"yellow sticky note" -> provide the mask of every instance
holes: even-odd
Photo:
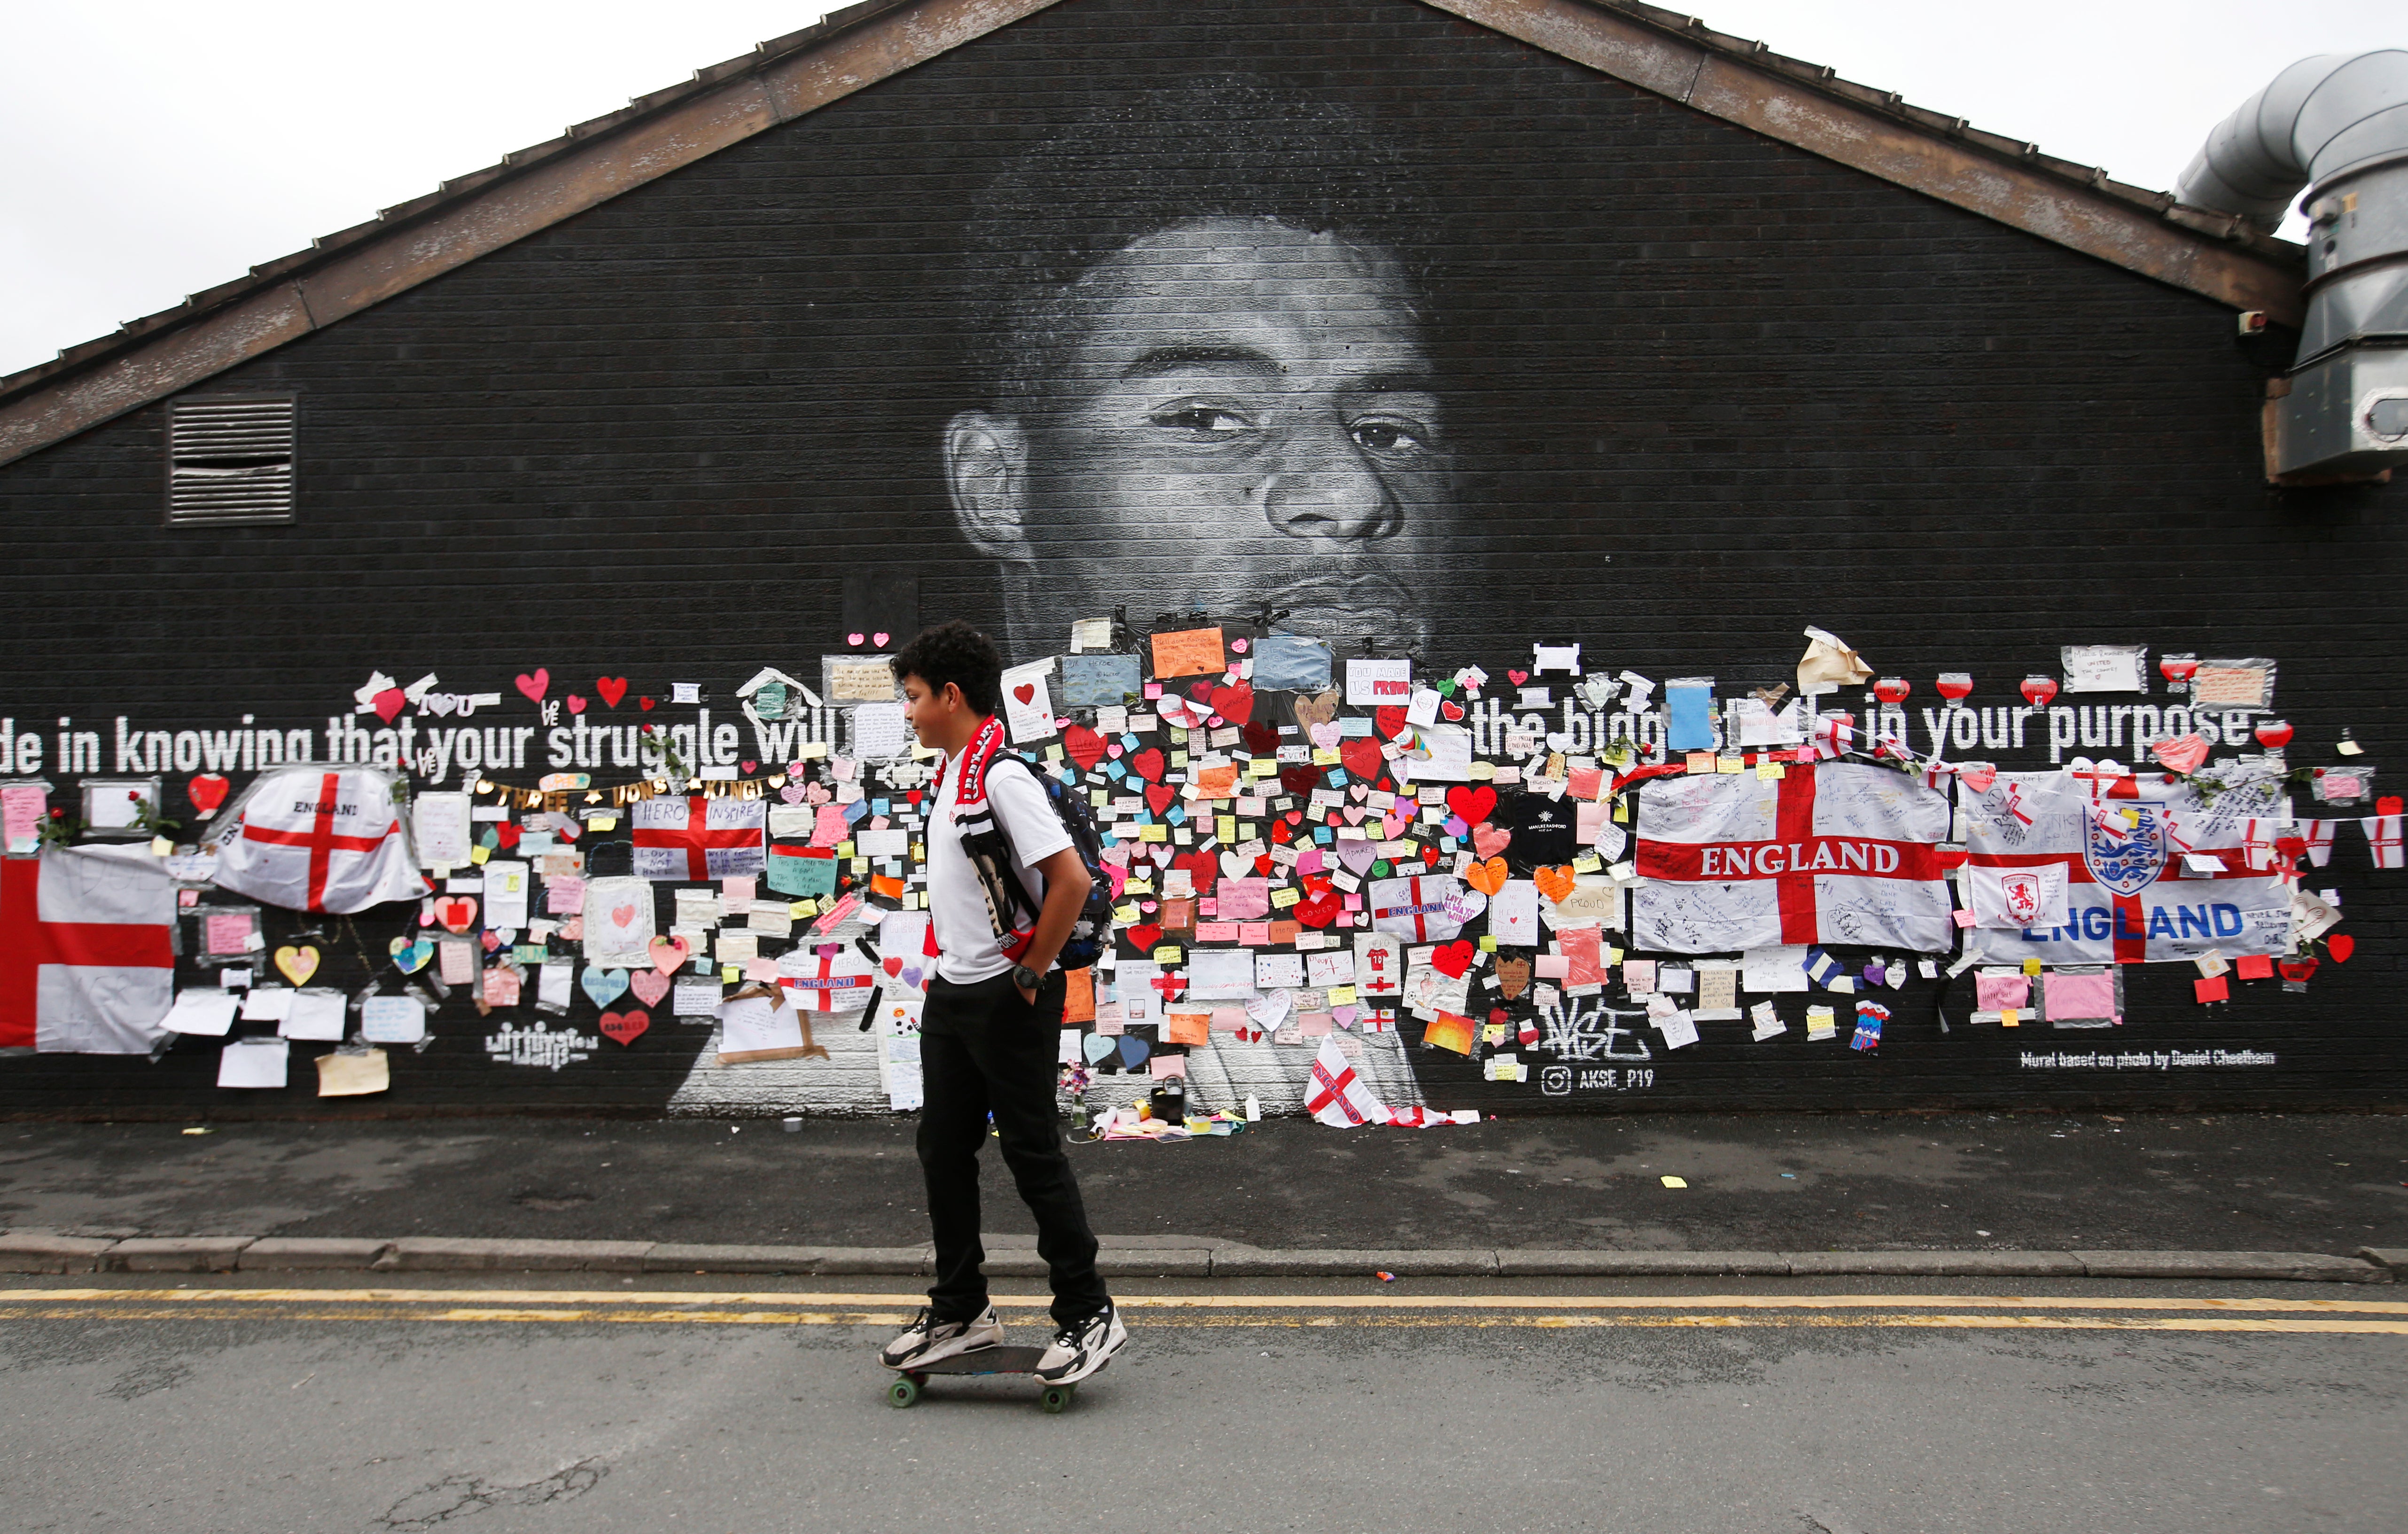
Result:
[[[815,915],[817,911],[817,900],[810,897],[789,902],[788,910],[791,918],[799,919]]]
[[[1319,767],[1333,767],[1341,765],[1340,753],[1336,748],[1317,747],[1313,750],[1312,759],[1312,765]]]
[[[1176,945],[1164,945],[1154,949],[1151,955],[1153,962],[1167,965],[1176,965],[1182,962],[1182,951],[1181,947]]]
[[[480,866],[486,863],[491,855],[491,850],[480,845],[470,848],[470,859],[472,864]]]
[[[732,983],[739,982],[742,978],[742,972],[739,967],[735,965],[722,965],[722,978],[724,982]]]
[[[2039,977],[2042,971],[2042,961],[2036,958],[2027,958],[2022,965],[2024,974],[2028,977]]]
[[[1247,763],[1246,775],[1251,778],[1261,779],[1274,776],[1278,770],[1278,765],[1274,757],[1264,756],[1255,758]]]
[[[1628,803],[1627,799],[1617,799],[1614,807],[1613,819],[1616,823],[1627,824],[1630,819]]]
[[[1124,924],[1134,925],[1140,922],[1141,914],[1139,905],[1135,902],[1128,902],[1115,908],[1113,913],[1115,921]]]
[[[1572,866],[1576,873],[1592,874],[1601,871],[1603,866],[1601,857],[1593,851],[1581,853],[1576,857]]]
[[[854,842],[851,840],[846,840],[838,844],[835,850],[835,855],[840,859],[850,859],[855,856]]]
[[[1783,764],[1767,759],[1759,759],[1756,770],[1759,781],[1782,781],[1785,776],[1785,769]]]
[[[1168,842],[1169,834],[1169,826],[1160,823],[1154,823],[1139,827],[1140,841],[1157,843]]]
[[[1726,775],[1740,775],[1743,770],[1743,759],[1737,755],[1724,755],[1717,758],[1717,772]]]
[[[1496,939],[1491,935],[1484,934],[1478,939],[1478,946],[1481,951],[1490,953],[1497,952],[1498,946]]]
[[[1685,1189],[1688,1185],[1684,1179],[1678,1176],[1666,1174],[1660,1177],[1660,1182],[1664,1187],[1674,1189]]]
[[[2010,1027],[2019,1026],[2019,1011],[2015,1009],[2002,1009],[2000,1014],[2000,1020],[2003,1026]]]
[[[1297,904],[1301,897],[1300,892],[1294,888],[1283,887],[1271,892],[1270,902],[1275,907],[1284,908]]]
[[[1215,836],[1223,841],[1229,842],[1237,839],[1237,823],[1234,815],[1220,815],[1215,817]]]
[[[1356,990],[1353,985],[1332,987],[1326,995],[1330,1006],[1346,1006],[1355,1004],[1357,999]]]

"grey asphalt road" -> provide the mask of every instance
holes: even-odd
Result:
[[[0,1528],[254,1533],[281,1530],[677,1530],[704,1534],[794,1529],[1664,1530],[1774,1534],[2394,1530],[2408,1482],[2396,1431],[2408,1369],[2408,1303],[2363,1287],[2286,1285],[2276,1297],[2228,1284],[2065,1284],[2014,1299],[1974,1283],[1884,1288],[1869,1281],[1716,1286],[1215,1283],[1210,1309],[1133,1308],[1133,1345],[1059,1417],[1042,1414],[1025,1380],[939,1383],[910,1412],[885,1405],[886,1375],[867,1356],[901,1286],[864,1279],[865,1299],[792,1284],[731,1295],[723,1283],[532,1287],[531,1279],[432,1283],[357,1298],[333,1276],[287,1301],[262,1300],[257,1283],[215,1278],[147,1295],[134,1279],[20,1281],[0,1298]],[[1008,1310],[1033,1341],[1038,1309]]]
[[[1500,1121],[1424,1131],[1334,1130],[1303,1121],[1270,1121],[1228,1140],[1081,1145],[1072,1154],[1095,1229],[1120,1237],[1188,1235],[1269,1247],[1469,1246],[1790,1251],[1895,1247],[2311,1250],[2347,1254],[2363,1246],[2408,1246],[2408,1117],[2363,1114],[1964,1115],[1711,1115]],[[173,1125],[0,1124],[0,1225],[122,1235],[451,1236],[786,1244],[910,1245],[926,1239],[911,1120],[813,1120],[788,1135],[774,1121],[479,1120],[222,1124],[196,1137]],[[995,1155],[984,1156],[987,1229],[1034,1233]]]

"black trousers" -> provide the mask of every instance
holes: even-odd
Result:
[[[981,1231],[978,1154],[988,1138],[987,1115],[992,1111],[1004,1160],[1039,1228],[1039,1253],[1048,1265],[1056,1326],[1082,1321],[1110,1302],[1095,1264],[1097,1249],[1059,1132],[1055,1104],[1059,1031],[1066,980],[1058,970],[1048,977],[1033,1007],[1023,1000],[1008,973],[965,986],[930,977],[920,1046],[924,1097],[916,1140],[924,1177],[935,1253],[935,1283],[928,1292],[932,1310],[941,1322],[968,1322],[982,1313],[989,1303]]]

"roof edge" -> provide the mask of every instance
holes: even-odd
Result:
[[[251,268],[247,276],[189,296],[181,306],[123,324],[116,334],[64,350],[56,359],[0,379],[0,466],[184,389],[711,154],[1055,5],[1060,0],[866,0],[732,60],[696,71],[685,83],[633,99],[625,108],[568,128],[559,138],[507,154],[499,164],[447,181],[437,191],[380,212],[376,219],[313,241],[311,247]]]
[[[0,466],[179,392],[715,152],[1050,7],[1061,0],[867,0],[593,120],[288,255],[0,381]],[[2303,251],[2225,212],[2195,208],[1931,111],[1745,39],[1713,32],[1695,19],[1631,0],[1421,0],[1424,4],[1742,127],[2168,284],[2296,326],[2302,312]]]
[[[1630,0],[1422,0],[1428,5],[1736,125],[2178,288],[2296,326],[2303,316],[2304,251],[2229,213],[2181,204],[2171,194],[2114,181],[2101,169],[2042,154],[2036,145],[1971,128],[1965,121],[1905,104],[1899,95],[1838,79],[1834,69],[1774,53],[1763,43],[1713,32],[1696,18]]]

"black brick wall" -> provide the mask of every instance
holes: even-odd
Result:
[[[163,529],[161,406],[2,468],[0,709],[25,728],[229,727],[240,714],[320,733],[372,668],[505,694],[518,670],[734,685],[765,662],[804,674],[838,640],[839,587],[848,570],[916,568],[923,617],[997,618],[986,567],[952,530],[934,444],[962,394],[952,279],[964,205],[1007,155],[1071,110],[1197,75],[1238,69],[1350,108],[1436,163],[1426,192],[1443,214],[1433,335],[1478,534],[1426,572],[1453,638],[1435,659],[1504,666],[1534,638],[1581,639],[1592,664],[1722,678],[1725,693],[1788,679],[1810,622],[1839,631],[1928,702],[1937,670],[1969,669],[1992,705],[2071,641],[2279,657],[2296,763],[2321,762],[2344,725],[2385,765],[2398,745],[2401,486],[2273,493],[2261,484],[2257,416],[2265,375],[2238,351],[2227,309],[1716,122],[1405,0],[1076,0],[671,176],[249,365],[210,387],[294,390],[301,401],[300,517],[291,527]],[[2401,896],[2352,830],[2316,884],[2342,887],[2358,953],[2297,997],[2257,985],[2213,1020],[2191,1003],[2187,965],[2134,974],[2124,1047],[2274,1049],[2274,1069],[2073,1079],[2015,1068],[2018,1047],[2093,1046],[2099,1035],[1937,1034],[1925,991],[1909,990],[1882,1058],[1723,1041],[1659,1058],[1656,1088],[1611,1106],[2399,1102]],[[632,1054],[554,1073],[488,1066],[476,1041],[488,1025],[455,1007],[374,1111],[656,1109],[685,1075],[701,1030],[662,1025]],[[46,1056],[0,1060],[0,1111],[164,1112],[208,1102],[215,1050],[184,1046],[160,1061]],[[1522,1111],[1558,1104],[1426,1067],[1436,1100]],[[301,1088],[253,1108],[318,1111]],[[397,923],[359,924],[377,953]]]

